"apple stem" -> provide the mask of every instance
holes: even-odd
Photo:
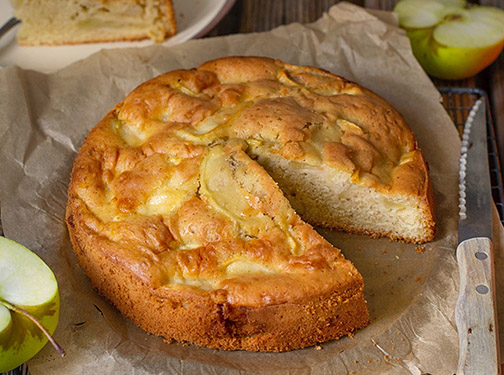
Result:
[[[13,312],[18,313],[26,317],[32,321],[43,333],[59,354],[63,357],[65,353],[64,349],[59,345],[46,328],[33,316],[27,312],[7,302],[2,300],[0,303]]]

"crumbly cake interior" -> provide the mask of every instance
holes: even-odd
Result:
[[[111,1],[95,0],[11,0],[14,10],[15,16],[22,21],[17,34],[19,45],[50,45],[139,40],[149,38],[157,42],[163,41],[166,37],[174,35],[176,31],[176,23],[171,0],[117,0]]]
[[[426,213],[428,206],[419,205],[418,197],[399,193],[391,193],[387,195],[372,187],[354,183],[357,177],[348,172],[336,171],[331,167],[303,165],[272,155],[266,157],[262,155],[258,159],[278,184],[296,211],[302,215],[303,219],[314,225],[369,235],[373,237],[386,237],[396,240],[404,240],[410,242],[424,242],[432,237],[432,216]]]
[[[229,57],[208,62],[196,69],[171,71],[141,85],[120,103],[91,131],[78,154],[72,174],[67,211],[68,230],[79,262],[99,292],[111,300],[121,312],[147,331],[178,340],[216,348],[279,351],[294,349],[341,336],[368,324],[368,315],[362,292],[364,281],[353,265],[297,214],[314,223],[356,232],[417,242],[431,240],[433,233],[430,186],[425,163],[413,135],[399,114],[381,98],[355,84],[318,69],[291,65],[269,59]]]

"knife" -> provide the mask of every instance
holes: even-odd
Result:
[[[486,117],[486,104],[484,98],[480,98],[473,106],[464,126],[461,151],[459,178],[459,217],[457,257],[460,276],[460,289],[456,306],[455,316],[459,339],[459,358],[457,375],[500,374],[498,331],[496,315],[494,266],[492,236],[492,200],[487,148]]]
[[[22,21],[19,20],[14,17],[11,17],[7,22],[0,27],[0,38],[5,34],[12,28]]]

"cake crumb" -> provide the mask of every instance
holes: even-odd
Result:
[[[322,350],[322,346],[320,345],[315,345],[314,349],[315,347],[315,350],[321,351],[319,350]]]
[[[417,282],[421,280],[421,276],[420,278],[419,276],[415,278],[415,282],[416,280]]]
[[[417,246],[415,249],[418,254],[420,254],[424,252],[425,251],[425,247],[423,246]]]

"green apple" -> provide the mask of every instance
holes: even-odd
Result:
[[[39,352],[48,340],[54,341],[50,335],[55,331],[58,322],[60,302],[57,282],[50,268],[35,254],[23,246],[17,243],[0,236],[0,372],[6,372],[22,364]]]
[[[473,76],[481,71],[489,65],[498,57],[504,46],[504,10],[498,8],[473,5],[468,5],[465,0],[402,0],[395,5],[394,12],[398,13],[400,26],[405,29],[410,40],[412,49],[416,58],[427,73],[432,76],[444,79],[461,79]]]

